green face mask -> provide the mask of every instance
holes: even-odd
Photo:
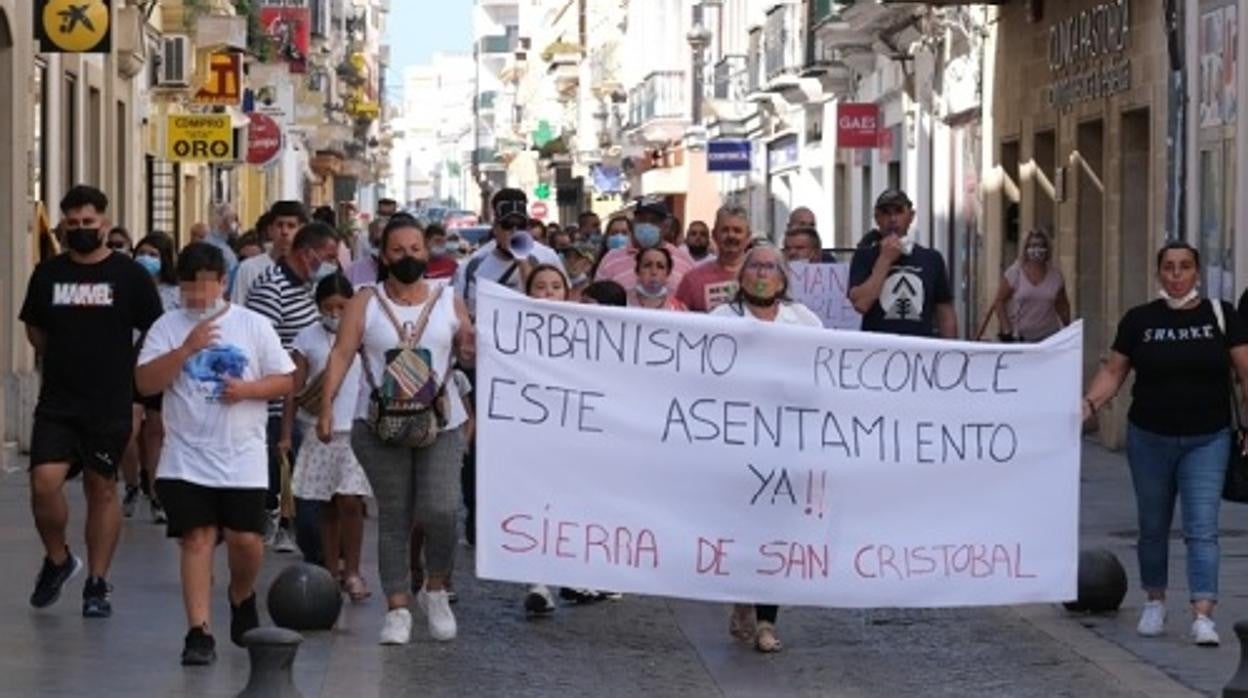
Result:
[[[761,297],[765,295],[769,290],[767,282],[763,280],[758,280],[754,283],[752,291],[754,295]]]

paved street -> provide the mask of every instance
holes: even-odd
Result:
[[[1055,607],[923,611],[782,609],[780,624],[786,651],[766,657],[733,642],[727,634],[726,609],[716,605],[638,597],[581,608],[561,608],[554,618],[533,622],[522,618],[517,587],[472,580],[470,550],[464,549],[458,573],[460,639],[446,646],[429,641],[419,614],[412,644],[401,649],[377,646],[382,604],[378,598],[346,610],[336,631],[309,635],[296,662],[297,683],[305,696],[492,695],[735,695],[854,696],[912,695],[1075,696],[1192,695],[1188,688],[1215,693],[1233,672],[1238,650],[1226,619],[1248,614],[1248,596],[1237,583],[1248,571],[1248,543],[1242,535],[1244,511],[1227,510],[1222,649],[1199,650],[1182,641],[1183,614],[1172,604],[1170,637],[1142,642],[1132,632],[1139,599],[1131,595],[1126,613],[1111,619],[1073,619]],[[128,521],[113,577],[116,615],[108,621],[84,621],[79,614],[80,575],[55,607],[35,613],[25,604],[39,555],[26,508],[25,478],[17,471],[0,479],[0,560],[7,581],[0,599],[0,621],[7,630],[0,641],[1,696],[226,696],[235,694],[247,680],[246,654],[225,643],[215,667],[187,670],[178,665],[183,626],[174,547],[154,524]],[[1083,525],[1087,542],[1110,545],[1127,563],[1135,586],[1130,536],[1133,511],[1121,458],[1089,446],[1086,453]],[[265,584],[288,560],[282,556],[268,557]],[[1182,599],[1182,558],[1175,556],[1175,598]],[[228,618],[221,592],[214,612],[219,626]],[[375,570],[369,541],[365,569]],[[75,495],[75,516],[83,510]]]

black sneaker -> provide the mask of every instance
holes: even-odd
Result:
[[[87,580],[83,592],[83,618],[107,618],[111,616],[112,611],[110,599],[111,586],[102,578],[94,577]]]
[[[559,593],[560,598],[566,601],[576,604],[588,604],[597,602],[599,599],[596,593],[591,590],[562,587]]]
[[[163,524],[167,523],[167,515],[161,503],[156,497],[152,496],[149,500],[149,507],[153,523],[159,524]]]
[[[230,632],[231,640],[236,646],[243,647],[242,637],[249,631],[256,628],[260,625],[257,607],[257,599],[254,592],[237,606],[231,605],[231,621]]]
[[[186,666],[204,666],[212,664],[216,660],[215,645],[215,639],[200,627],[190,629],[185,638],[184,647],[181,657],[181,665]]]
[[[65,561],[59,565],[52,562],[50,558],[45,558],[41,569],[37,577],[35,588],[30,598],[30,604],[36,608],[44,608],[52,604],[59,599],[64,584],[81,570],[83,566],[82,561],[67,550]]]
[[[135,513],[140,494],[140,489],[136,486],[126,486],[122,504],[123,517],[127,519],[133,518]]]

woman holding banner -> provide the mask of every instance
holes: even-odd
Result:
[[[789,294],[789,269],[783,254],[772,243],[760,240],[753,243],[746,253],[738,278],[739,288],[733,300],[712,310],[710,315],[739,317],[756,321],[822,327],[822,322],[813,312],[800,303],[791,300]],[[755,605],[753,609],[746,605],[737,604],[734,608],[730,621],[730,633],[741,640],[752,641],[758,651],[766,653],[781,651],[782,645],[777,635],[775,625],[778,615],[778,607],[774,605]]]
[[[1141,581],[1147,597],[1136,631],[1143,636],[1159,636],[1164,629],[1170,531],[1176,496],[1182,501],[1184,539],[1187,547],[1187,579],[1194,619],[1190,631],[1191,639],[1200,646],[1217,646],[1220,642],[1211,616],[1217,600],[1219,563],[1218,516],[1223,482],[1233,442],[1229,397],[1231,386],[1229,368],[1234,367],[1242,386],[1248,386],[1248,331],[1230,304],[1202,299],[1197,292],[1200,263],[1198,251],[1186,243],[1177,241],[1166,244],[1156,256],[1162,298],[1130,309],[1120,322],[1112,351],[1084,397],[1083,416],[1085,422],[1114,397],[1134,368],[1133,400],[1128,415],[1127,452],[1137,503],[1139,535],[1137,550]]]
[[[664,247],[655,247],[639,251],[635,258],[636,285],[628,295],[628,306],[635,307],[681,311],[687,311],[687,307],[675,297],[673,291],[668,287],[673,265],[673,258],[669,250]]]
[[[1062,274],[1052,262],[1052,242],[1047,233],[1040,229],[1034,229],[1028,233],[1020,258],[1005,270],[993,309],[998,319],[999,337],[1004,341],[1036,342],[1045,339],[1071,323],[1071,309]]]
[[[408,644],[411,633],[410,543],[414,524],[419,522],[424,533],[425,581],[417,596],[418,606],[424,611],[432,639],[449,642],[457,636],[457,624],[449,604],[449,581],[457,545],[457,511],[461,502],[460,471],[464,446],[459,428],[468,418],[461,399],[442,400],[455,358],[470,366],[475,358],[475,335],[464,302],[443,284],[424,280],[429,257],[423,231],[412,217],[391,218],[381,235],[378,284],[358,290],[344,310],[325,371],[317,435],[323,443],[331,443],[334,435],[333,405],[340,389],[361,391],[351,431],[351,446],[372,484],[378,509],[378,544],[380,576],[388,607],[380,637],[381,644]],[[357,386],[344,384],[347,371],[359,354],[365,379]],[[391,379],[396,372],[420,377],[418,392]]]

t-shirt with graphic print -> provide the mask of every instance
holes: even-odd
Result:
[[[911,252],[898,258],[889,270],[878,300],[863,317],[861,329],[865,331],[914,336],[936,336],[938,332],[935,322],[935,309],[938,304],[953,303],[944,260],[939,252],[915,243]],[[871,231],[860,243],[853,255],[850,268],[850,288],[859,286],[869,278],[879,257],[881,235],[876,231]]]
[[[1137,426],[1152,433],[1174,436],[1193,436],[1213,433],[1230,425],[1229,393],[1231,386],[1229,349],[1248,343],[1248,334],[1243,321],[1230,304],[1223,302],[1226,332],[1221,332],[1211,302],[1206,299],[1192,309],[1171,309],[1164,300],[1158,300],[1129,309],[1120,322],[1112,349],[1129,359],[1136,373],[1128,419]]]
[[[22,322],[47,334],[47,346],[42,361],[42,384],[36,414],[57,418],[89,417],[93,422],[130,422],[136,334],[147,330],[162,313],[161,299],[149,273],[131,258],[115,252],[96,264],[81,264],[71,260],[68,252],[38,265],[32,274],[20,316]]]
[[[676,299],[683,303],[690,311],[706,313],[731,300],[735,295],[738,289],[737,273],[725,268],[715,260],[708,260],[696,266],[686,274],[677,288]]]
[[[229,404],[220,399],[229,379],[251,382],[270,376],[293,373],[295,367],[270,321],[256,312],[231,304],[215,322],[219,335],[216,343],[188,358],[175,380],[164,393],[162,416],[166,433],[158,467],[158,479],[176,479],[208,487],[266,489],[268,485],[266,434],[266,403],[252,400]],[[179,309],[163,315],[151,328],[138,358],[142,366],[181,346],[198,322]]]

